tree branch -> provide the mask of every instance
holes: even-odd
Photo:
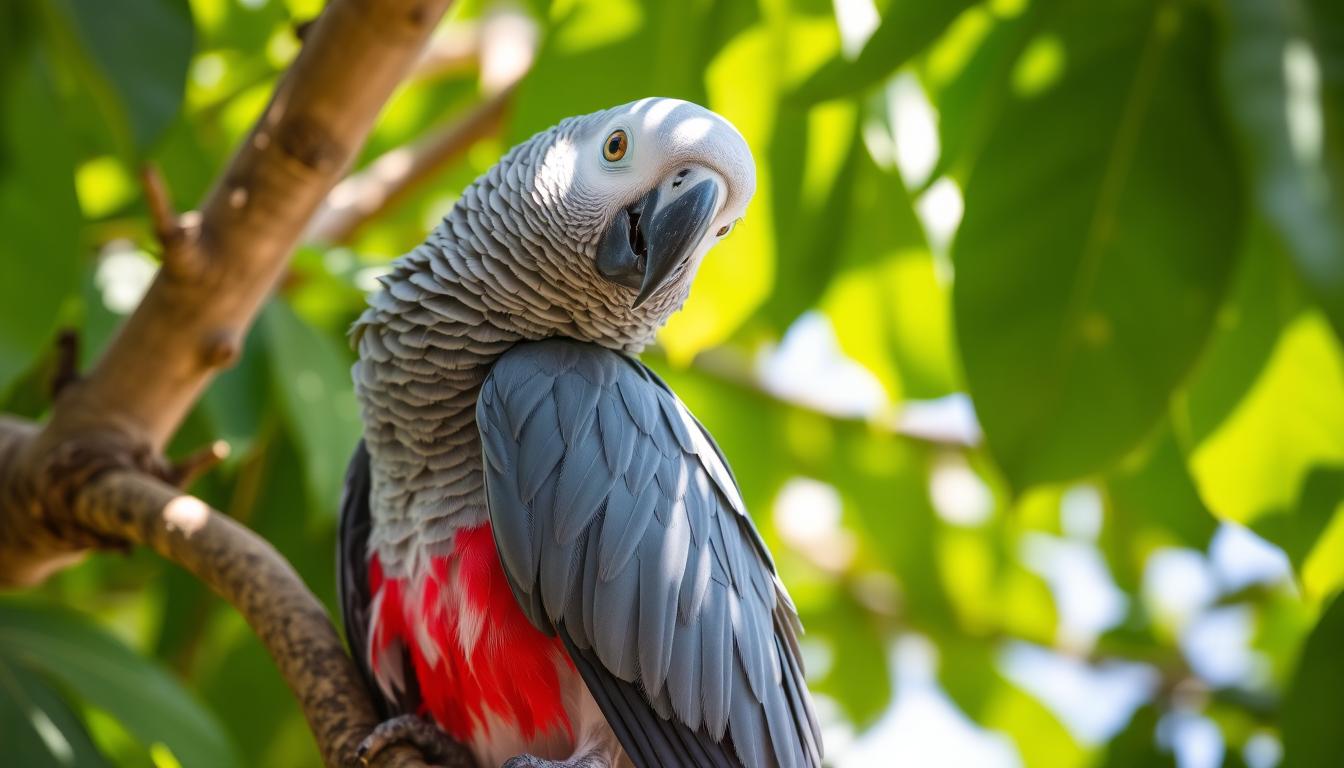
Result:
[[[306,236],[309,241],[331,244],[350,242],[364,224],[375,218],[437,175],[447,166],[459,159],[475,142],[497,130],[503,119],[513,89],[510,87],[479,104],[462,117],[408,146],[397,148],[379,157],[364,170],[341,181],[314,217]]]
[[[73,512],[75,521],[86,529],[151,549],[187,570],[238,609],[275,659],[280,672],[299,701],[327,765],[351,765],[355,748],[378,721],[359,679],[323,607],[280,553],[253,532],[197,499],[139,472],[115,469],[97,478],[80,492]],[[420,766],[418,758],[406,753],[393,764],[401,766]]]
[[[309,218],[351,161],[390,94],[412,65],[451,0],[332,0],[306,35],[301,53],[276,88],[272,100],[196,214],[175,215],[163,182],[153,170],[145,175],[148,206],[164,247],[164,268],[87,378],[66,372],[46,426],[0,416],[0,586],[32,585],[79,559],[87,550],[146,545],[193,573],[241,612],[270,652],[301,705],[327,765],[353,765],[355,749],[377,718],[356,672],[324,610],[283,557],[254,533],[163,481],[203,469],[218,452],[214,447],[174,469],[163,460],[160,452],[217,371],[237,357],[248,327],[274,286]],[[414,752],[399,748],[379,754],[377,766],[424,766]]]
[[[873,428],[900,438],[952,451],[960,451],[977,447],[981,443],[977,428],[969,435],[964,425],[918,423],[907,418],[908,411],[884,418],[872,420],[829,412],[814,405],[796,401],[771,390],[753,368],[750,358],[725,347],[717,347],[706,350],[695,357],[691,364],[693,370],[720,381],[789,407],[817,413],[836,421],[861,421]],[[643,353],[667,361],[667,355],[661,347],[654,346]]]

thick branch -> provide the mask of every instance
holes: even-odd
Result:
[[[278,86],[268,108],[202,205],[198,232],[165,267],[90,375],[64,392],[47,431],[46,443],[77,431],[116,431],[161,451],[214,373],[236,358],[246,330],[283,269],[310,216],[353,159],[383,104],[419,55],[421,48],[450,0],[333,0],[306,36],[302,52]]]
[[[73,509],[75,520],[86,529],[150,548],[187,570],[238,609],[274,657],[280,671],[300,703],[328,766],[348,764],[357,744],[378,721],[360,681],[324,609],[290,565],[273,547],[248,529],[207,506],[204,502],[137,472],[121,470],[108,472],[83,488]],[[405,767],[417,762],[400,762]]]

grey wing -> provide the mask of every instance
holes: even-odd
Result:
[[[817,767],[822,762],[819,732],[803,677],[796,636],[801,626],[718,448],[675,396],[644,366],[618,353],[568,340],[554,339],[516,346],[497,362],[483,385],[477,414],[485,461],[487,500],[497,548],[517,600],[534,625],[559,635],[629,756],[642,768],[665,766]]]
[[[341,501],[337,558],[338,576],[338,592],[347,644],[368,692],[377,706],[381,717],[386,720],[399,715],[418,711],[420,697],[414,674],[403,674],[404,688],[389,692],[383,690],[376,682],[369,665],[368,644],[371,598],[370,593],[368,539],[371,524],[370,507],[371,478],[367,448],[361,439],[348,465]],[[402,670],[411,670],[411,662],[405,649],[400,649],[400,658],[391,663],[399,663]]]

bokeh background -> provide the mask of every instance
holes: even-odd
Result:
[[[234,368],[216,380],[173,446],[176,455],[225,439],[232,457],[193,490],[272,540],[334,609],[334,531],[343,465],[359,434],[344,333],[386,262],[418,243],[469,182],[513,143],[561,118],[651,94],[703,102],[736,123],[756,151],[760,188],[743,224],[710,255],[690,301],[647,355],[722,443],[807,626],[804,648],[833,766],[1339,766],[1344,734],[1344,404],[1344,5],[1336,0],[541,0],[517,5],[461,0],[417,72],[384,113],[350,181],[335,190]],[[299,48],[302,25],[321,10],[317,0],[8,0],[0,11],[0,404],[11,413],[43,415],[57,329],[78,328],[87,364],[136,302],[159,262],[136,170],[155,162],[183,210],[200,200]],[[317,766],[318,756],[296,706],[243,620],[189,577],[146,552],[96,556],[33,592],[0,601],[0,746],[5,764],[27,766]]]

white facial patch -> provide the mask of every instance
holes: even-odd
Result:
[[[553,204],[569,195],[574,184],[579,154],[579,148],[567,137],[559,137],[546,153],[542,167],[538,172],[536,188],[545,204]]]
[[[713,121],[706,117],[695,117],[679,122],[675,127],[672,134],[672,141],[678,145],[685,145],[692,144],[708,135],[714,126]]]

